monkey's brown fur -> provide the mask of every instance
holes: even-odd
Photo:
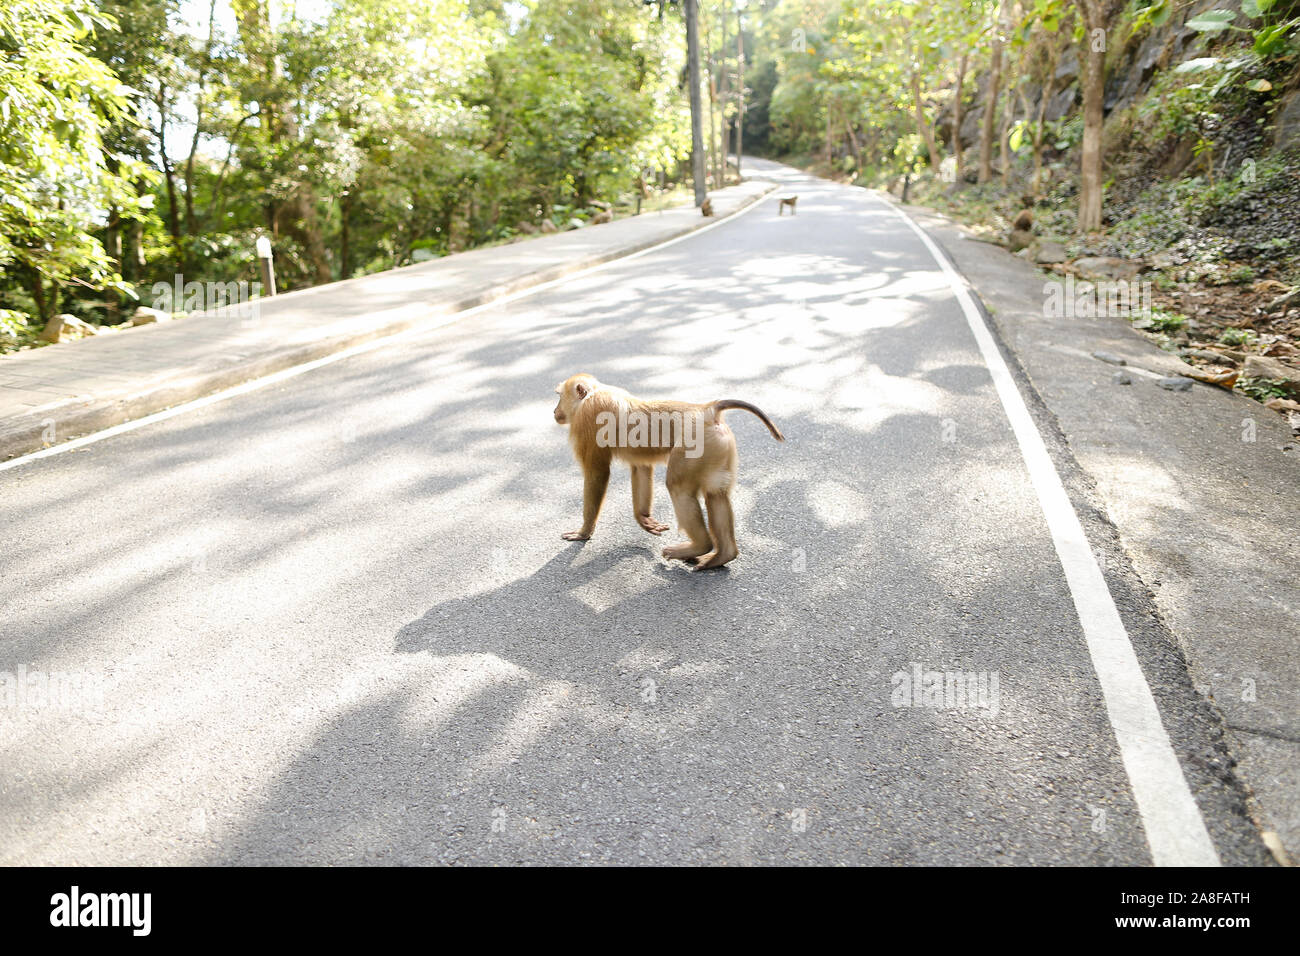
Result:
[[[680,528],[689,537],[689,543],[664,548],[665,558],[697,561],[697,569],[720,567],[738,556],[730,494],[735,485],[738,459],[734,435],[722,419],[725,411],[735,408],[749,411],[762,420],[776,440],[784,442],[784,436],[761,409],[740,400],[721,400],[704,404],[675,401],[644,401],[619,388],[603,385],[591,374],[579,373],[555,388],[560,397],[553,414],[557,423],[569,426],[570,443],[584,474],[583,528],[561,535],[565,540],[587,540],[593,533],[608,485],[611,462],[616,457],[630,464],[634,514],[639,525],[656,536],[669,528],[652,518],[653,470],[656,464],[667,463],[666,481]],[[624,431],[613,444],[598,441],[601,412],[626,419],[636,413],[650,420],[675,422],[666,434],[655,435],[653,428],[645,444],[631,445]],[[698,436],[699,455],[693,458],[684,440],[687,435]],[[708,515],[707,527],[699,499],[704,498]]]
[[[796,207],[798,196],[794,196],[781,198],[778,205],[778,215],[781,216],[788,205],[790,209],[792,216],[796,214]]]

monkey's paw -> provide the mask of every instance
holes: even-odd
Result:
[[[562,533],[562,539],[572,541],[582,541],[589,540],[592,534],[579,531]]]
[[[706,570],[720,568],[738,556],[738,552],[724,551],[715,551],[700,557],[695,565],[694,570]]]
[[[638,516],[637,520],[641,527],[652,534],[660,535],[669,529],[669,525],[660,523],[649,517],[644,517]]]
[[[699,548],[688,543],[685,544],[667,547],[663,549],[662,553],[664,558],[670,560],[678,560],[693,561],[703,553]]]

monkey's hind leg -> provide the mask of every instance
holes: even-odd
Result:
[[[709,531],[716,547],[712,552],[701,557],[697,565],[697,569],[709,569],[721,567],[737,557],[738,551],[734,530],[734,515],[727,490],[706,495]]]
[[[689,543],[664,548],[663,556],[668,559],[690,560],[708,553],[713,547],[698,497],[698,489],[693,481],[680,474],[681,461],[670,461],[667,482],[679,527],[690,539]]]

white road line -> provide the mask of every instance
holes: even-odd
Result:
[[[491,308],[495,308],[636,258],[661,250],[729,223],[754,210],[775,194],[775,188],[758,197],[747,206],[708,225],[649,247],[501,297],[475,307],[436,318],[409,330],[361,344],[303,364],[291,367],[185,403],[35,452],[0,462],[0,472],[28,463],[81,448],[91,444],[261,389],[333,363],[423,335]]]
[[[1219,866],[1220,860],[1167,735],[1156,704],[1117,609],[1065,488],[991,333],[970,296],[963,279],[932,239],[901,209],[886,203],[920,238],[942,270],[965,315],[1014,432],[1058,554],[1070,590],[1143,824],[1154,863],[1158,866]]]

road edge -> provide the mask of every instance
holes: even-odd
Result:
[[[1187,649],[1160,612],[1156,598],[1136,570],[1123,547],[1119,526],[1109,514],[1095,477],[1077,457],[1055,413],[1011,345],[995,310],[989,308],[970,276],[966,274],[946,241],[907,212],[907,207],[880,190],[868,190],[885,204],[914,224],[939,247],[973,301],[1009,369],[1054,463],[1091,546],[1106,553],[1103,575],[1138,658],[1187,783],[1197,804],[1213,799],[1218,809],[1243,817],[1254,831],[1263,861],[1288,866],[1291,861],[1274,845],[1256,808],[1253,790],[1241,771],[1229,738],[1226,714],[1193,682]],[[1182,715],[1199,724],[1208,736],[1210,753],[1199,752],[1194,735],[1164,718],[1181,694],[1190,694],[1199,712]],[[1204,806],[1198,808],[1216,849],[1231,841]],[[960,230],[960,224],[928,207],[925,212]],[[1178,688],[1169,685],[1170,672],[1178,677]]]

